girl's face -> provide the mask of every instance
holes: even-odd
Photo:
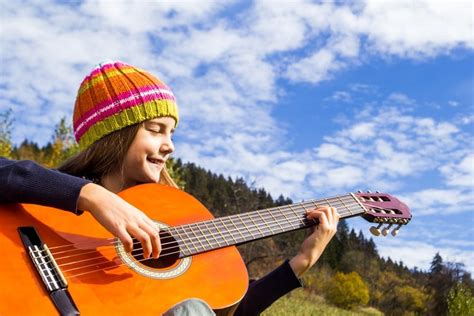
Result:
[[[141,125],[125,157],[123,167],[123,172],[124,188],[136,185],[142,183],[158,183],[161,171],[165,166],[166,161],[174,150],[174,146],[172,140],[172,135],[174,131],[175,121],[172,117],[161,117],[146,121]]]

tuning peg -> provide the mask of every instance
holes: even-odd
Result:
[[[368,194],[373,193],[369,190],[367,190],[367,193],[370,193]]]
[[[393,229],[391,233],[393,237],[397,236],[398,232],[402,225],[403,224],[399,224],[395,229]]]
[[[362,190],[358,190],[357,193],[363,193],[363,191]]]
[[[371,233],[375,236],[380,236],[381,232],[380,233],[380,228],[383,224],[384,223],[380,223],[377,227],[373,226],[369,229]]]
[[[390,229],[393,225],[394,224],[389,224],[389,225],[384,228],[383,228],[381,232],[383,236],[387,236]]]
[[[380,194],[380,191],[375,191],[375,193]]]

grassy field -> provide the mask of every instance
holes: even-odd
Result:
[[[347,316],[351,315],[362,316],[380,316],[384,314],[374,308],[363,308],[351,311],[346,310],[335,307],[326,303],[322,297],[310,293],[302,289],[298,289],[283,297],[273,304],[270,308],[261,314],[265,316],[302,315],[304,316],[309,315],[342,315]]]

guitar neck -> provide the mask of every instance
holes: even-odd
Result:
[[[317,223],[306,218],[306,211],[321,206],[336,207],[341,218],[347,218],[363,214],[367,211],[360,203],[356,197],[351,194],[318,200],[311,200],[299,203],[228,216],[205,221],[162,229],[162,236],[165,235],[168,240],[162,238],[162,242],[170,242],[170,238],[179,245],[180,252],[179,257],[181,258],[224,247],[236,245],[300,229],[311,227]]]

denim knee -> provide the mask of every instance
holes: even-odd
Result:
[[[175,305],[163,314],[163,316],[193,316],[197,315],[201,316],[210,316],[215,314],[208,304],[202,300],[197,298],[193,298],[181,302]]]

